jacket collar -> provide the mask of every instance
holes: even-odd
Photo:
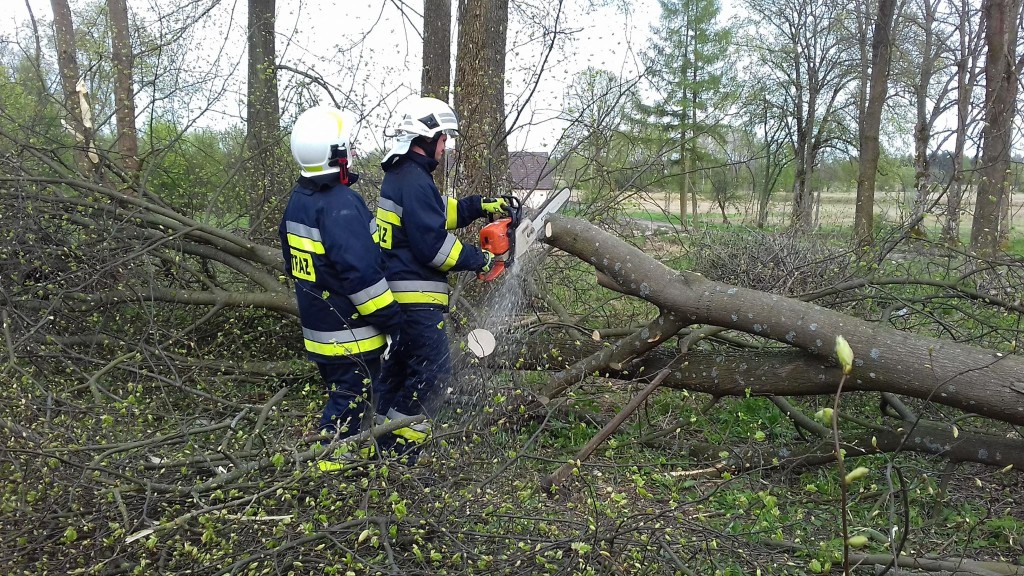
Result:
[[[433,173],[439,164],[437,160],[416,152],[410,151],[403,155],[395,162],[385,167],[385,171],[388,171],[392,168],[398,165],[403,161],[409,161],[421,167],[428,173]]]
[[[314,176],[310,177],[302,176],[298,179],[298,185],[304,188],[317,192],[322,192],[330,189],[336,186],[340,185],[339,172],[332,172],[332,173]],[[358,181],[359,175],[353,172],[349,172],[349,186],[353,185]]]

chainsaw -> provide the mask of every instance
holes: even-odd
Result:
[[[524,255],[536,240],[545,218],[558,210],[568,201],[570,194],[569,189],[564,189],[549,198],[533,218],[522,218],[523,207],[520,199],[514,196],[502,196],[509,204],[509,216],[492,221],[480,230],[480,247],[495,255],[495,261],[489,272],[478,274],[478,278],[485,282],[493,281],[513,265],[517,259]]]

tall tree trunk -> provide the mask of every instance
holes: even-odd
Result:
[[[83,107],[84,92],[79,93],[80,74],[77,61],[74,26],[71,10],[67,0],[51,0],[51,6],[54,16],[54,35],[57,51],[57,60],[62,89],[64,96],[65,121],[67,129],[71,132],[77,144],[74,154],[76,163],[82,175],[90,179],[98,173],[99,159],[95,154],[93,129],[86,125]]]
[[[795,153],[795,173],[794,186],[793,227],[798,230],[807,231],[813,229],[814,201],[814,193],[810,181],[810,177],[814,161],[813,155],[812,132],[814,124],[812,103],[806,110],[808,117],[798,129],[797,143]]]
[[[880,152],[879,137],[882,109],[887,95],[891,44],[891,34],[896,0],[880,0],[872,38],[871,70],[867,101],[860,124],[860,158],[855,217],[854,233],[857,244],[861,246],[869,245],[872,241],[873,233],[873,217],[875,185]]]
[[[276,0],[248,0],[248,39],[247,132],[246,136],[248,175],[250,190],[250,232],[258,238],[273,233],[274,218],[282,209],[281,203],[287,192],[283,175],[283,163],[280,156],[280,111],[276,70],[275,25]]]
[[[447,102],[451,80],[451,0],[424,0],[423,51],[421,86],[421,95],[437,98]],[[438,189],[444,193],[447,187],[447,165],[443,163],[439,170],[435,171],[434,176]]]
[[[421,94],[447,101],[451,79],[451,0],[424,0],[423,55],[421,87]]]
[[[797,230],[808,231],[813,227],[813,194],[808,181],[812,167],[810,153],[813,134],[816,96],[813,92],[806,94],[806,104],[804,90],[809,90],[810,78],[803,79],[803,59],[798,57],[795,61],[796,88],[794,111],[795,134],[794,149],[795,172],[793,187],[793,196],[792,227]]]
[[[931,187],[929,157],[929,150],[933,120],[928,110],[929,90],[935,71],[936,58],[934,55],[936,14],[939,3],[935,0],[923,0],[922,4],[924,20],[923,25],[924,37],[920,73],[915,92],[916,119],[914,133],[915,198],[913,209],[913,216],[923,213],[926,208]]]
[[[680,158],[680,177],[678,185],[679,201],[679,212],[682,229],[688,229],[689,225],[687,218],[688,206],[688,198],[690,178],[690,172],[689,155],[686,144],[687,133],[684,126],[681,131],[679,148]]]
[[[692,209],[692,220],[696,226],[699,218],[698,189],[694,184],[695,173],[698,168],[698,155],[697,129],[697,111],[696,109],[697,97],[694,93],[691,103],[691,128],[694,132],[689,144],[690,152],[690,160],[689,164],[690,168],[687,175],[688,187],[688,192],[690,197]],[[696,84],[696,67],[692,81]]]
[[[971,248],[975,253],[985,256],[993,255],[998,251],[1004,203],[1008,202],[1007,174],[1010,164],[1010,148],[1016,101],[1017,81],[1015,74],[1016,30],[1021,8],[1021,0],[985,0],[983,7],[985,14],[985,32],[987,51],[985,70],[985,123],[982,134],[983,140],[979,182],[971,233]]]
[[[133,78],[134,60],[129,30],[129,16],[126,0],[107,0],[107,4],[111,31],[111,57],[114,70],[114,94],[116,110],[115,114],[117,130],[116,142],[120,156],[120,165],[130,178],[136,179],[140,168],[138,156],[138,146]]]
[[[455,106],[460,122],[460,137],[457,144],[461,169],[459,190],[462,195],[476,194],[494,195],[507,193],[510,187],[508,175],[508,153],[504,106],[505,58],[509,0],[461,0],[459,4],[459,30],[455,80]]]
[[[956,106],[957,110],[957,122],[952,160],[952,182],[947,196],[946,219],[943,228],[942,241],[949,246],[961,246],[960,229],[961,207],[964,194],[964,152],[966,144],[970,97],[975,81],[973,54],[973,48],[969,39],[968,16],[971,9],[970,0],[961,0],[960,7],[958,33],[957,86]]]

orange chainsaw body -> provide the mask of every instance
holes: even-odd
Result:
[[[504,196],[509,203],[511,215],[493,221],[482,227],[480,234],[480,248],[495,254],[495,261],[489,271],[478,275],[479,279],[486,282],[492,281],[501,275],[513,262],[515,246],[515,230],[521,219],[521,204],[518,198],[510,196]]]

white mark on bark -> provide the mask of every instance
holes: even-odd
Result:
[[[818,326],[816,323],[813,323],[809,325],[810,330],[815,331],[816,331]]]
[[[738,291],[737,288],[733,287],[734,288],[730,288],[727,292],[729,294],[734,294]]]
[[[753,329],[756,333],[760,333],[762,329],[762,328],[761,324],[754,324]]]
[[[872,348],[869,354],[870,354],[871,358],[877,361],[880,357],[880,350],[876,348]]]
[[[873,379],[877,378],[876,377],[876,374],[873,372],[872,372],[868,375]]]
[[[643,297],[650,295],[651,291],[651,287],[645,282],[640,284],[640,295]]]
[[[731,320],[735,322],[738,321],[738,317],[736,314],[732,314],[731,316]]]
[[[864,361],[861,359],[857,358],[854,362],[856,366],[860,367],[864,365]]]
[[[823,346],[823,342],[819,339],[816,339],[815,342],[816,347],[820,347]]]
[[[796,334],[794,331],[789,331],[791,332],[787,333],[785,337],[787,341],[791,343],[795,340]]]

